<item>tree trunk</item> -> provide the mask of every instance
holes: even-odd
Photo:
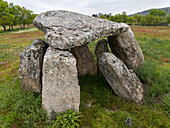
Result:
[[[2,25],[4,29],[5,33],[6,31],[6,26],[4,25]]]
[[[23,28],[25,29],[25,24],[23,24]]]
[[[12,30],[14,30],[13,27],[13,25],[11,25]]]
[[[21,29],[22,27],[22,25],[20,24]]]
[[[10,24],[9,27],[9,32],[11,28],[10,29]]]

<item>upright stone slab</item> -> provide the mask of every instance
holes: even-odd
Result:
[[[129,69],[134,69],[139,66],[139,65],[144,63],[144,57],[141,49],[132,31],[129,26],[129,28],[127,32],[124,32],[114,36],[109,36],[108,38],[109,44],[113,54],[115,55],[124,62]]]
[[[98,73],[99,75],[100,71],[98,64],[99,66],[98,62],[99,64],[99,60],[103,52],[109,52],[108,43],[108,41],[104,39],[102,39],[98,41],[95,48],[95,54],[97,58],[97,63]]]
[[[97,58],[97,60],[99,60],[101,56],[102,53],[105,52],[109,52],[108,43],[108,41],[104,39],[102,39],[98,41],[95,48],[95,54]]]
[[[77,64],[78,72],[79,75],[84,75],[88,73],[90,73],[92,75],[97,74],[97,66],[95,62],[92,54],[87,44],[84,45],[79,47],[72,48],[71,51],[74,56],[77,60]]]
[[[62,49],[68,49],[81,46],[95,40],[100,38],[109,36],[118,35],[119,33],[126,32],[128,28],[128,25],[123,23],[117,23],[107,20],[93,17],[73,12],[61,10],[54,10],[52,11],[48,11],[44,13],[39,14],[34,20],[33,23],[36,27],[45,33],[45,39],[47,43],[51,46],[55,48]]]
[[[99,67],[102,73],[114,91],[117,95],[125,98],[139,103],[143,98],[143,89],[142,84],[133,71],[128,69],[124,63],[113,54],[111,53],[102,53],[102,54],[99,61]]]
[[[67,110],[68,109],[72,109],[76,111],[79,111],[80,97],[80,88],[78,84],[77,70],[76,65],[76,60],[72,54],[70,52],[66,51],[62,51],[49,47],[44,57],[43,70],[43,75],[42,94],[42,102],[43,106],[47,112],[48,115],[50,119],[51,119],[55,118],[56,114],[56,112],[63,112]]]
[[[20,59],[19,74],[20,79],[23,92],[24,91],[34,91],[40,93],[41,93],[42,75],[42,67],[43,59],[45,52],[47,48],[47,46],[43,40],[37,39],[39,40],[36,40],[23,51],[20,55]]]

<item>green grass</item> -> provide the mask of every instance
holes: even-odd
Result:
[[[0,95],[0,102],[1,100],[0,109],[0,126],[5,128],[10,127],[39,127],[39,125],[42,125],[47,122],[46,121],[47,118],[45,110],[42,109],[41,100],[41,95],[39,95],[33,92],[27,93],[23,93],[20,86],[20,81],[18,77],[16,77],[16,78],[2,83],[0,87],[1,92]]]
[[[156,101],[157,103],[156,98],[159,98],[165,94],[169,92],[170,92],[170,75],[170,69],[165,67],[159,67],[157,63],[153,61],[149,60],[146,60],[144,65],[140,66],[136,71],[136,73],[140,79],[145,85],[146,88],[145,93],[146,94],[145,101],[148,104],[154,104]]]
[[[140,45],[142,50],[145,57],[146,58],[150,57],[151,58],[156,60],[157,62],[162,63],[164,61],[168,61],[166,62],[170,63],[170,40],[166,40],[153,38],[150,39],[146,38],[137,38],[138,41]]]
[[[138,37],[137,39],[143,51],[145,58],[145,64],[136,69],[136,72],[141,81],[144,83],[146,88],[145,92],[145,99],[143,104],[137,104],[122,98],[115,95],[111,88],[105,79],[101,74],[99,75],[92,76],[88,74],[79,78],[79,83],[81,91],[81,96],[80,111],[83,115],[82,122],[82,127],[90,127],[98,128],[102,127],[115,128],[124,128],[128,127],[126,124],[126,119],[131,116],[132,120],[132,128],[169,128],[170,126],[170,74],[170,51],[170,47],[169,40],[165,39],[151,38],[142,38]],[[36,31],[28,32],[15,34],[11,33],[6,33],[0,34],[0,64],[0,87],[0,128],[6,128],[10,127],[15,128],[25,128],[36,127],[44,128],[53,126],[48,122],[45,110],[42,109],[41,100],[41,95],[33,92],[27,93],[22,93],[20,82],[18,77],[19,57],[19,53],[21,52],[30,44],[37,38],[43,38],[43,33]],[[89,44],[89,46],[96,60],[94,53],[95,45],[97,41],[94,41]]]
[[[143,106],[134,103],[126,100],[115,95],[106,81],[103,77],[104,76],[94,76],[86,75],[85,77],[81,77],[80,79],[81,95],[81,101],[80,110],[83,114],[83,125],[90,127],[127,127],[125,121],[128,117],[132,117],[132,127],[166,127],[170,126],[169,121],[166,110],[160,106],[158,110],[153,109],[152,106],[143,105]],[[89,104],[91,104],[90,106],[89,108]]]

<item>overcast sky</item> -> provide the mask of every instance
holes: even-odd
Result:
[[[170,7],[170,0],[83,0],[85,1],[81,0],[5,0],[3,1],[13,2],[15,6],[16,4],[22,6],[26,7],[26,8],[31,10],[38,14],[49,10],[65,10],[77,12],[84,14],[90,15],[100,13],[98,12],[107,13],[112,13],[113,15],[115,14],[122,13],[122,11],[126,11],[128,15],[131,14],[153,8],[157,8]]]

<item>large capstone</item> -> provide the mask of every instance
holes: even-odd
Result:
[[[121,23],[117,23],[110,21],[85,15],[73,12],[65,11],[61,10],[58,10],[54,11],[48,11],[44,13],[39,14],[34,20],[33,23],[36,27],[45,33],[45,39],[47,43],[51,46],[55,48],[62,49],[67,49],[76,47],[81,46],[97,39],[104,37],[110,36],[117,35],[121,33],[126,32],[128,28],[129,28],[127,24]]]
[[[47,48],[47,46],[43,40],[37,39],[39,40],[36,40],[23,51],[20,55],[20,59],[19,74],[20,79],[23,92],[24,91],[34,91],[40,93],[41,93],[42,77],[42,67],[43,59],[45,52]]]
[[[71,51],[74,56],[77,60],[77,64],[78,74],[80,75],[84,75],[88,73],[92,75],[97,74],[97,66],[95,61],[94,60],[93,55],[90,50],[87,44],[79,47],[72,48]]]
[[[127,32],[124,32],[114,36],[109,36],[108,38],[109,44],[113,54],[115,55],[124,62],[129,69],[133,69],[133,70],[139,66],[139,65],[144,63],[144,57],[141,49],[132,31],[129,26],[129,28]]]
[[[113,54],[111,53],[102,53],[101,57],[99,61],[99,67],[102,73],[114,91],[117,95],[125,98],[139,103],[143,98],[143,89],[142,84],[133,71],[128,69],[124,63]]]
[[[66,111],[68,109],[72,109],[76,111],[79,111],[80,97],[80,86],[78,85],[78,81],[76,64],[76,60],[72,54],[70,52],[66,51],[62,51],[49,47],[44,57],[43,68],[43,75],[42,94],[42,104],[46,111],[50,119],[54,119],[56,115],[56,111],[58,113]]]

